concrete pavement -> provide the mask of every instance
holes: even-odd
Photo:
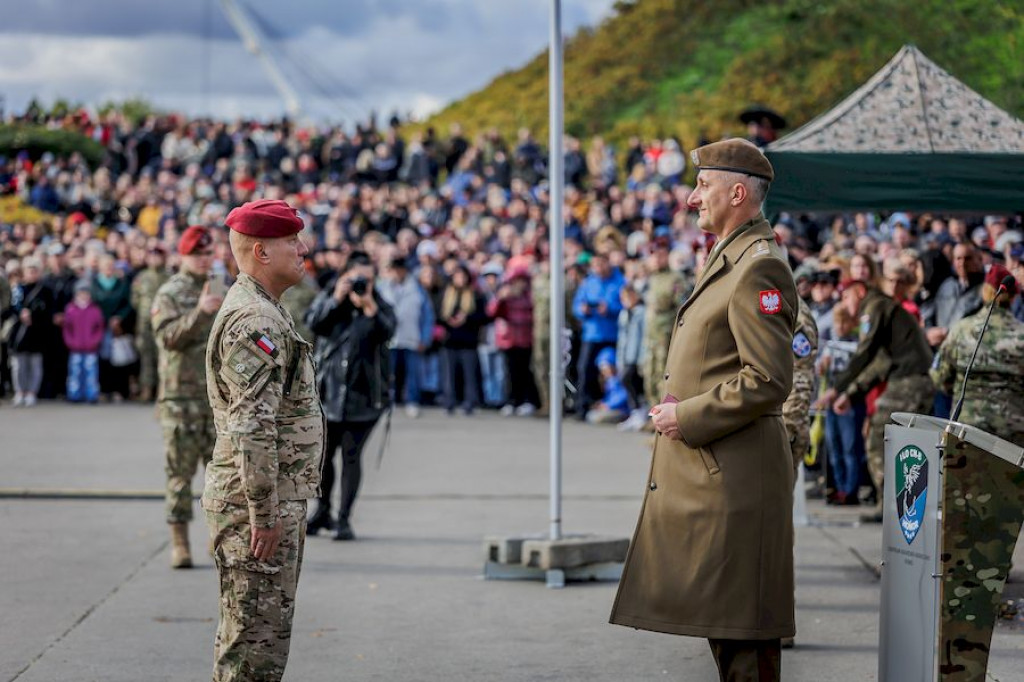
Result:
[[[615,586],[606,583],[547,590],[539,583],[481,581],[483,537],[547,530],[547,423],[485,415],[469,419],[428,411],[417,421],[396,414],[391,442],[380,469],[374,469],[379,434],[367,448],[363,493],[352,521],[360,540],[351,544],[310,537],[299,591],[292,652],[285,680],[592,680],[605,681],[718,679],[704,641],[634,631],[606,624]],[[159,491],[163,484],[160,436],[151,408],[132,405],[85,407],[50,404],[27,410],[0,409],[0,489],[103,493],[86,499],[1,498],[0,507],[5,551],[1,553],[0,681],[124,680],[208,680],[217,612],[216,573],[204,553],[205,530],[200,511],[191,532],[199,567],[190,571],[170,571],[162,500],[114,498],[109,493]],[[784,680],[876,680],[879,584],[872,569],[881,559],[877,528],[852,526],[853,516],[811,502],[811,513],[826,525],[798,530],[797,552],[798,648],[784,653]],[[565,531],[629,535],[635,522],[649,459],[643,437],[568,422],[565,433]],[[1024,680],[1024,637],[1013,629],[999,629],[994,641],[991,680]]]

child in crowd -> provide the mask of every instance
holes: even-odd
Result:
[[[66,393],[69,401],[96,403],[99,397],[99,364],[98,353],[103,340],[105,325],[102,311],[92,300],[90,283],[86,280],[80,280],[75,284],[73,301],[66,306],[64,313],[63,336],[65,344],[69,352],[69,363]]]
[[[586,421],[593,424],[612,423],[619,423],[629,415],[629,399],[627,391],[617,373],[615,352],[613,348],[604,348],[598,354],[596,362],[600,375],[604,392],[602,400],[593,406],[586,414]]]
[[[840,416],[829,407],[826,414],[825,429],[829,460],[837,492],[828,500],[830,504],[844,505],[859,505],[858,493],[861,469],[865,458],[864,441],[862,431],[866,411],[864,399],[853,401],[853,409]],[[825,339],[819,362],[819,372],[824,375],[828,386],[834,385],[837,375],[845,370],[858,345],[858,337],[855,318],[840,304],[833,308],[833,337]]]
[[[644,336],[645,308],[641,293],[638,289],[639,279],[624,286],[619,293],[622,306],[618,321],[619,328],[616,355],[619,368],[619,373],[629,399],[629,418],[618,426],[620,430],[636,431],[643,427],[649,419],[645,403],[643,379],[639,369],[643,348]]]

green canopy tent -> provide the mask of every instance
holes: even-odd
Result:
[[[1024,211],[1024,123],[991,103],[925,57],[916,47],[907,45],[867,82],[837,106],[764,149],[776,172],[766,207],[766,215],[777,215],[781,211],[908,210],[1010,212]]]

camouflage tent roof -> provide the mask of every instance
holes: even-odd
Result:
[[[767,148],[773,152],[875,153],[1024,153],[1024,123],[1002,110],[968,87],[930,60],[914,46],[906,45],[888,63],[860,88],[832,109]]]

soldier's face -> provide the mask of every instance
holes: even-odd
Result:
[[[276,280],[289,287],[301,282],[305,274],[304,259],[309,250],[302,239],[297,235],[275,239],[269,239],[264,242],[264,248],[269,259],[268,268]]]
[[[718,233],[716,226],[724,225],[724,219],[729,209],[730,203],[730,192],[732,188],[725,176],[721,172],[704,170],[700,172],[697,177],[696,188],[688,198],[687,205],[698,213],[697,224],[700,229],[707,232]]]

